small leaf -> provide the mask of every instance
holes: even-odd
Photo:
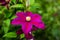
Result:
[[[33,5],[35,2],[35,0],[30,0],[30,5]]]
[[[0,11],[0,14],[2,14],[2,11]]]
[[[35,3],[29,7],[28,10],[35,12],[33,11],[39,11],[36,9],[40,8],[41,10],[40,4],[36,3]],[[32,10],[32,8],[33,8],[33,9]]]
[[[25,37],[24,33],[23,35],[22,33],[20,36],[21,39]]]
[[[11,19],[17,18],[16,17],[16,16],[12,16]]]
[[[16,1],[17,0],[11,0],[11,3],[12,1],[15,5]]]
[[[17,4],[10,7],[11,8],[20,8],[24,7],[23,4]]]
[[[5,9],[4,11],[4,15],[7,19],[8,18],[13,14],[10,12],[10,10]],[[8,15],[8,16],[7,17],[7,15]]]
[[[10,32],[6,34],[2,37],[12,38],[16,38],[17,36],[15,32]]]
[[[26,2],[26,6],[33,5],[35,2],[35,0],[27,0]]]
[[[4,33],[7,33],[9,29],[10,23],[10,19],[8,19],[4,21],[3,27]]]
[[[10,19],[8,19],[3,22],[6,24],[8,25],[6,26],[10,26]]]

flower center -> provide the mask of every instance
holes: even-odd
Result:
[[[10,0],[5,0],[7,2]]]
[[[1,2],[0,5],[2,4]]]
[[[30,15],[29,17],[28,15],[26,18],[26,21],[30,21],[31,19]]]

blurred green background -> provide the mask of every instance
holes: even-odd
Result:
[[[26,10],[26,9],[34,13],[40,14],[42,17],[43,22],[44,21],[46,29],[44,30],[39,29],[33,32],[33,34],[35,38],[35,40],[60,40],[60,0],[30,0],[30,6],[27,8],[23,5],[25,5],[23,0],[15,1],[17,0],[10,0],[10,3],[7,5],[9,5],[9,9],[8,10],[5,6],[1,6],[0,4],[0,40],[18,40],[19,38],[16,34],[16,31],[21,27],[19,26],[16,27],[10,24],[10,23],[16,16],[15,15],[17,11],[22,11]],[[21,34],[20,36],[19,34],[20,38],[20,39],[25,40],[24,35],[25,34]]]

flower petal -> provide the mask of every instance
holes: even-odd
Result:
[[[21,22],[20,18],[16,18],[12,20],[11,24],[14,25],[20,25],[21,23]]]
[[[42,18],[41,15],[37,14],[34,14],[33,17],[38,18],[42,19],[40,18]]]
[[[45,26],[43,22],[42,21],[40,22],[32,22],[34,26],[35,25],[37,28],[44,29],[46,28],[43,26]]]
[[[32,24],[27,22],[26,22],[22,24],[22,29],[25,34],[31,31],[32,27]]]
[[[17,16],[21,18],[23,20],[25,20],[25,17],[24,12],[17,12],[16,15]]]
[[[37,22],[39,22],[41,18],[41,16],[37,14],[34,14],[32,17],[32,21]]]
[[[26,16],[32,16],[32,12],[28,11],[25,12]]]

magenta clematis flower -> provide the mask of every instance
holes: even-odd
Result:
[[[5,6],[9,3],[10,0],[0,0],[0,5]]]
[[[45,29],[44,25],[45,26],[42,20],[42,17],[38,14],[32,14],[32,12],[27,11],[25,12],[17,12],[16,15],[17,17],[16,18],[12,20],[11,24],[16,25],[21,25],[22,26],[21,29],[20,28],[17,32],[17,34],[24,33],[26,38],[31,38],[29,37],[33,38],[34,37],[30,34],[28,33],[31,32],[32,28],[33,30],[36,30],[36,29],[37,28],[44,29]],[[36,27],[35,29],[34,29],[33,29],[33,25]],[[19,32],[20,31],[22,32]]]
[[[42,20],[40,15],[36,14],[32,14],[32,12],[27,11],[25,12],[17,12],[16,15],[17,16],[13,21],[12,19],[12,24],[15,25],[21,25],[22,27],[23,32],[25,33],[29,33],[31,30],[32,29],[32,25],[34,25],[38,28],[42,29],[46,28],[44,26],[44,24]]]

